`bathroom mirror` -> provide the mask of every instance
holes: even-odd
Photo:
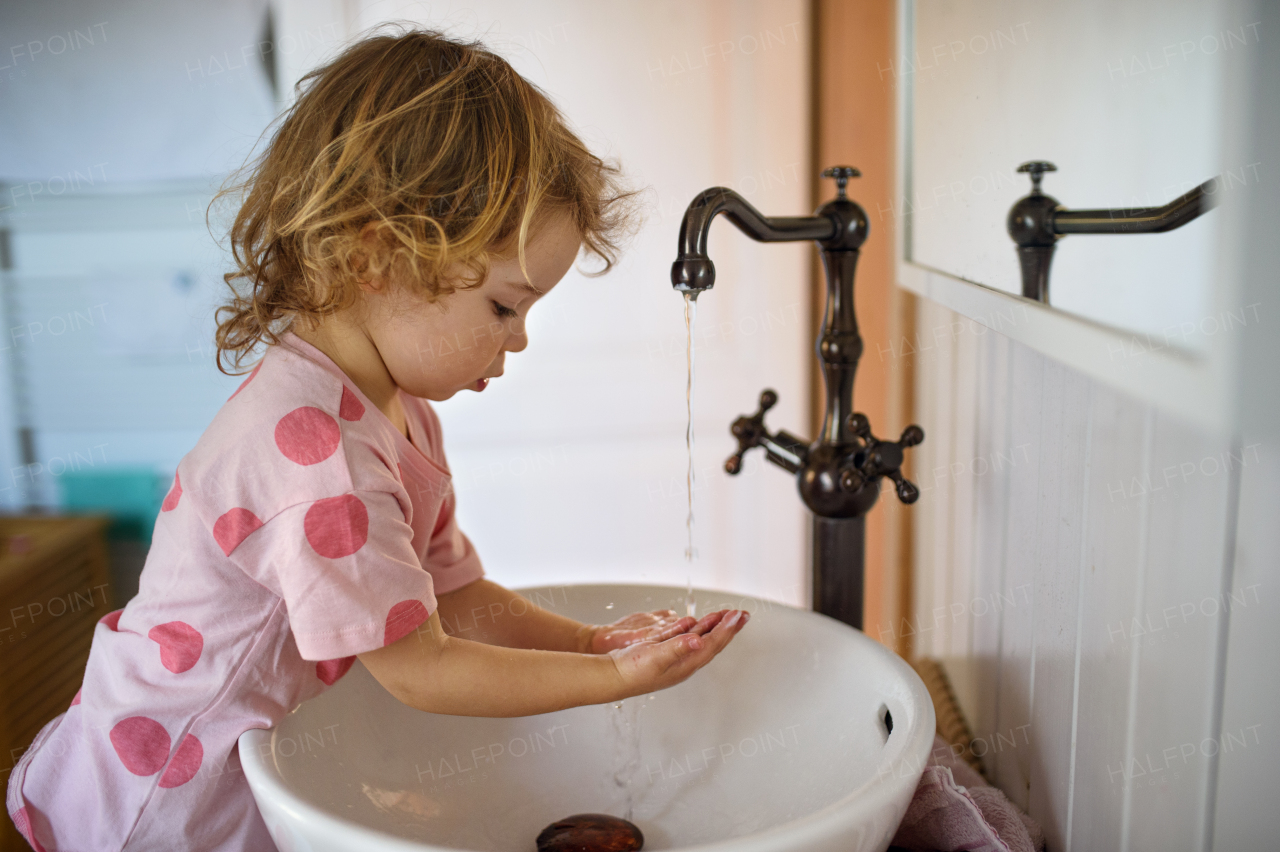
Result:
[[[1013,0],[898,0],[898,43],[894,59],[879,69],[880,84],[895,91],[898,134],[897,184],[893,202],[868,211],[873,220],[896,222],[897,284],[954,312],[946,328],[917,330],[925,335],[1000,333],[1100,382],[1179,416],[1214,435],[1234,432],[1241,398],[1235,379],[1245,329],[1265,321],[1266,306],[1245,299],[1245,240],[1266,188],[1266,154],[1256,108],[1275,75],[1262,42],[1261,6],[1251,0],[1142,0],[1124,3],[1090,0],[1057,5]],[[1016,168],[1032,160],[1050,161],[1057,169],[1043,176],[1043,190],[1067,210],[1110,210],[1160,206],[1212,179],[1212,210],[1166,233],[1108,235],[1077,233],[1058,240],[1049,275],[1048,303],[1023,297],[1019,259],[1006,225],[1011,205],[1031,191],[1031,180]]]
[[[880,78],[905,88],[903,187],[890,212],[905,225],[904,259],[945,274],[1013,294],[1021,293],[1020,266],[1005,223],[1011,205],[1032,188],[1028,176],[1014,171],[1029,160],[1050,160],[1058,170],[1044,176],[1043,190],[1069,209],[1160,206],[1217,175],[1217,201],[1258,181],[1264,164],[1234,161],[1225,145],[1231,96],[1227,66],[1236,55],[1258,50],[1260,24],[1241,4],[1180,0],[1125,3],[1097,0],[1050,4],[1028,0],[921,0],[904,9],[901,52]],[[1163,234],[1075,235],[1059,239],[1050,274],[1051,307],[1116,329],[1148,335],[1189,354],[1206,351],[1213,324],[1201,322],[1216,313],[1213,290],[1223,215],[1215,209],[1178,229]]]

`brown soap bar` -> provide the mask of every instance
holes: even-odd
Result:
[[[605,814],[588,813],[573,815],[557,821],[542,830],[537,839],[537,852],[636,852],[642,848],[644,839],[640,829],[629,821]]]

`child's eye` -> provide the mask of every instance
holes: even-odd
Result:
[[[511,309],[495,301],[491,301],[496,313],[499,317],[510,318],[515,317],[518,315],[516,310]]]

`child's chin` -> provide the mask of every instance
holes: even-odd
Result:
[[[438,402],[448,400],[457,394],[460,389],[422,388],[418,388],[411,391],[405,389],[410,395],[420,399]]]

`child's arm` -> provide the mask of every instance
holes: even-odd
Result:
[[[499,647],[447,636],[437,611],[419,630],[385,647],[358,656],[377,680],[403,704],[428,712],[452,715],[502,717],[534,715],[582,705],[604,703],[669,687],[683,681],[718,654],[747,621],[746,613],[716,619],[713,628],[705,618],[692,631],[661,642],[645,641],[601,655]]]
[[[691,617],[677,619],[672,611],[635,614],[615,624],[616,629],[607,632],[624,634],[592,641],[602,626],[583,623],[545,609],[521,595],[487,579],[481,578],[451,592],[436,596],[442,625],[447,635],[492,645],[516,648],[585,653],[600,653],[641,638],[652,638],[661,641],[691,629],[697,620]]]
[[[451,592],[437,596],[438,610],[446,635],[488,644],[516,648],[589,653],[585,634],[591,626],[544,609],[515,592],[485,578],[481,578]]]

